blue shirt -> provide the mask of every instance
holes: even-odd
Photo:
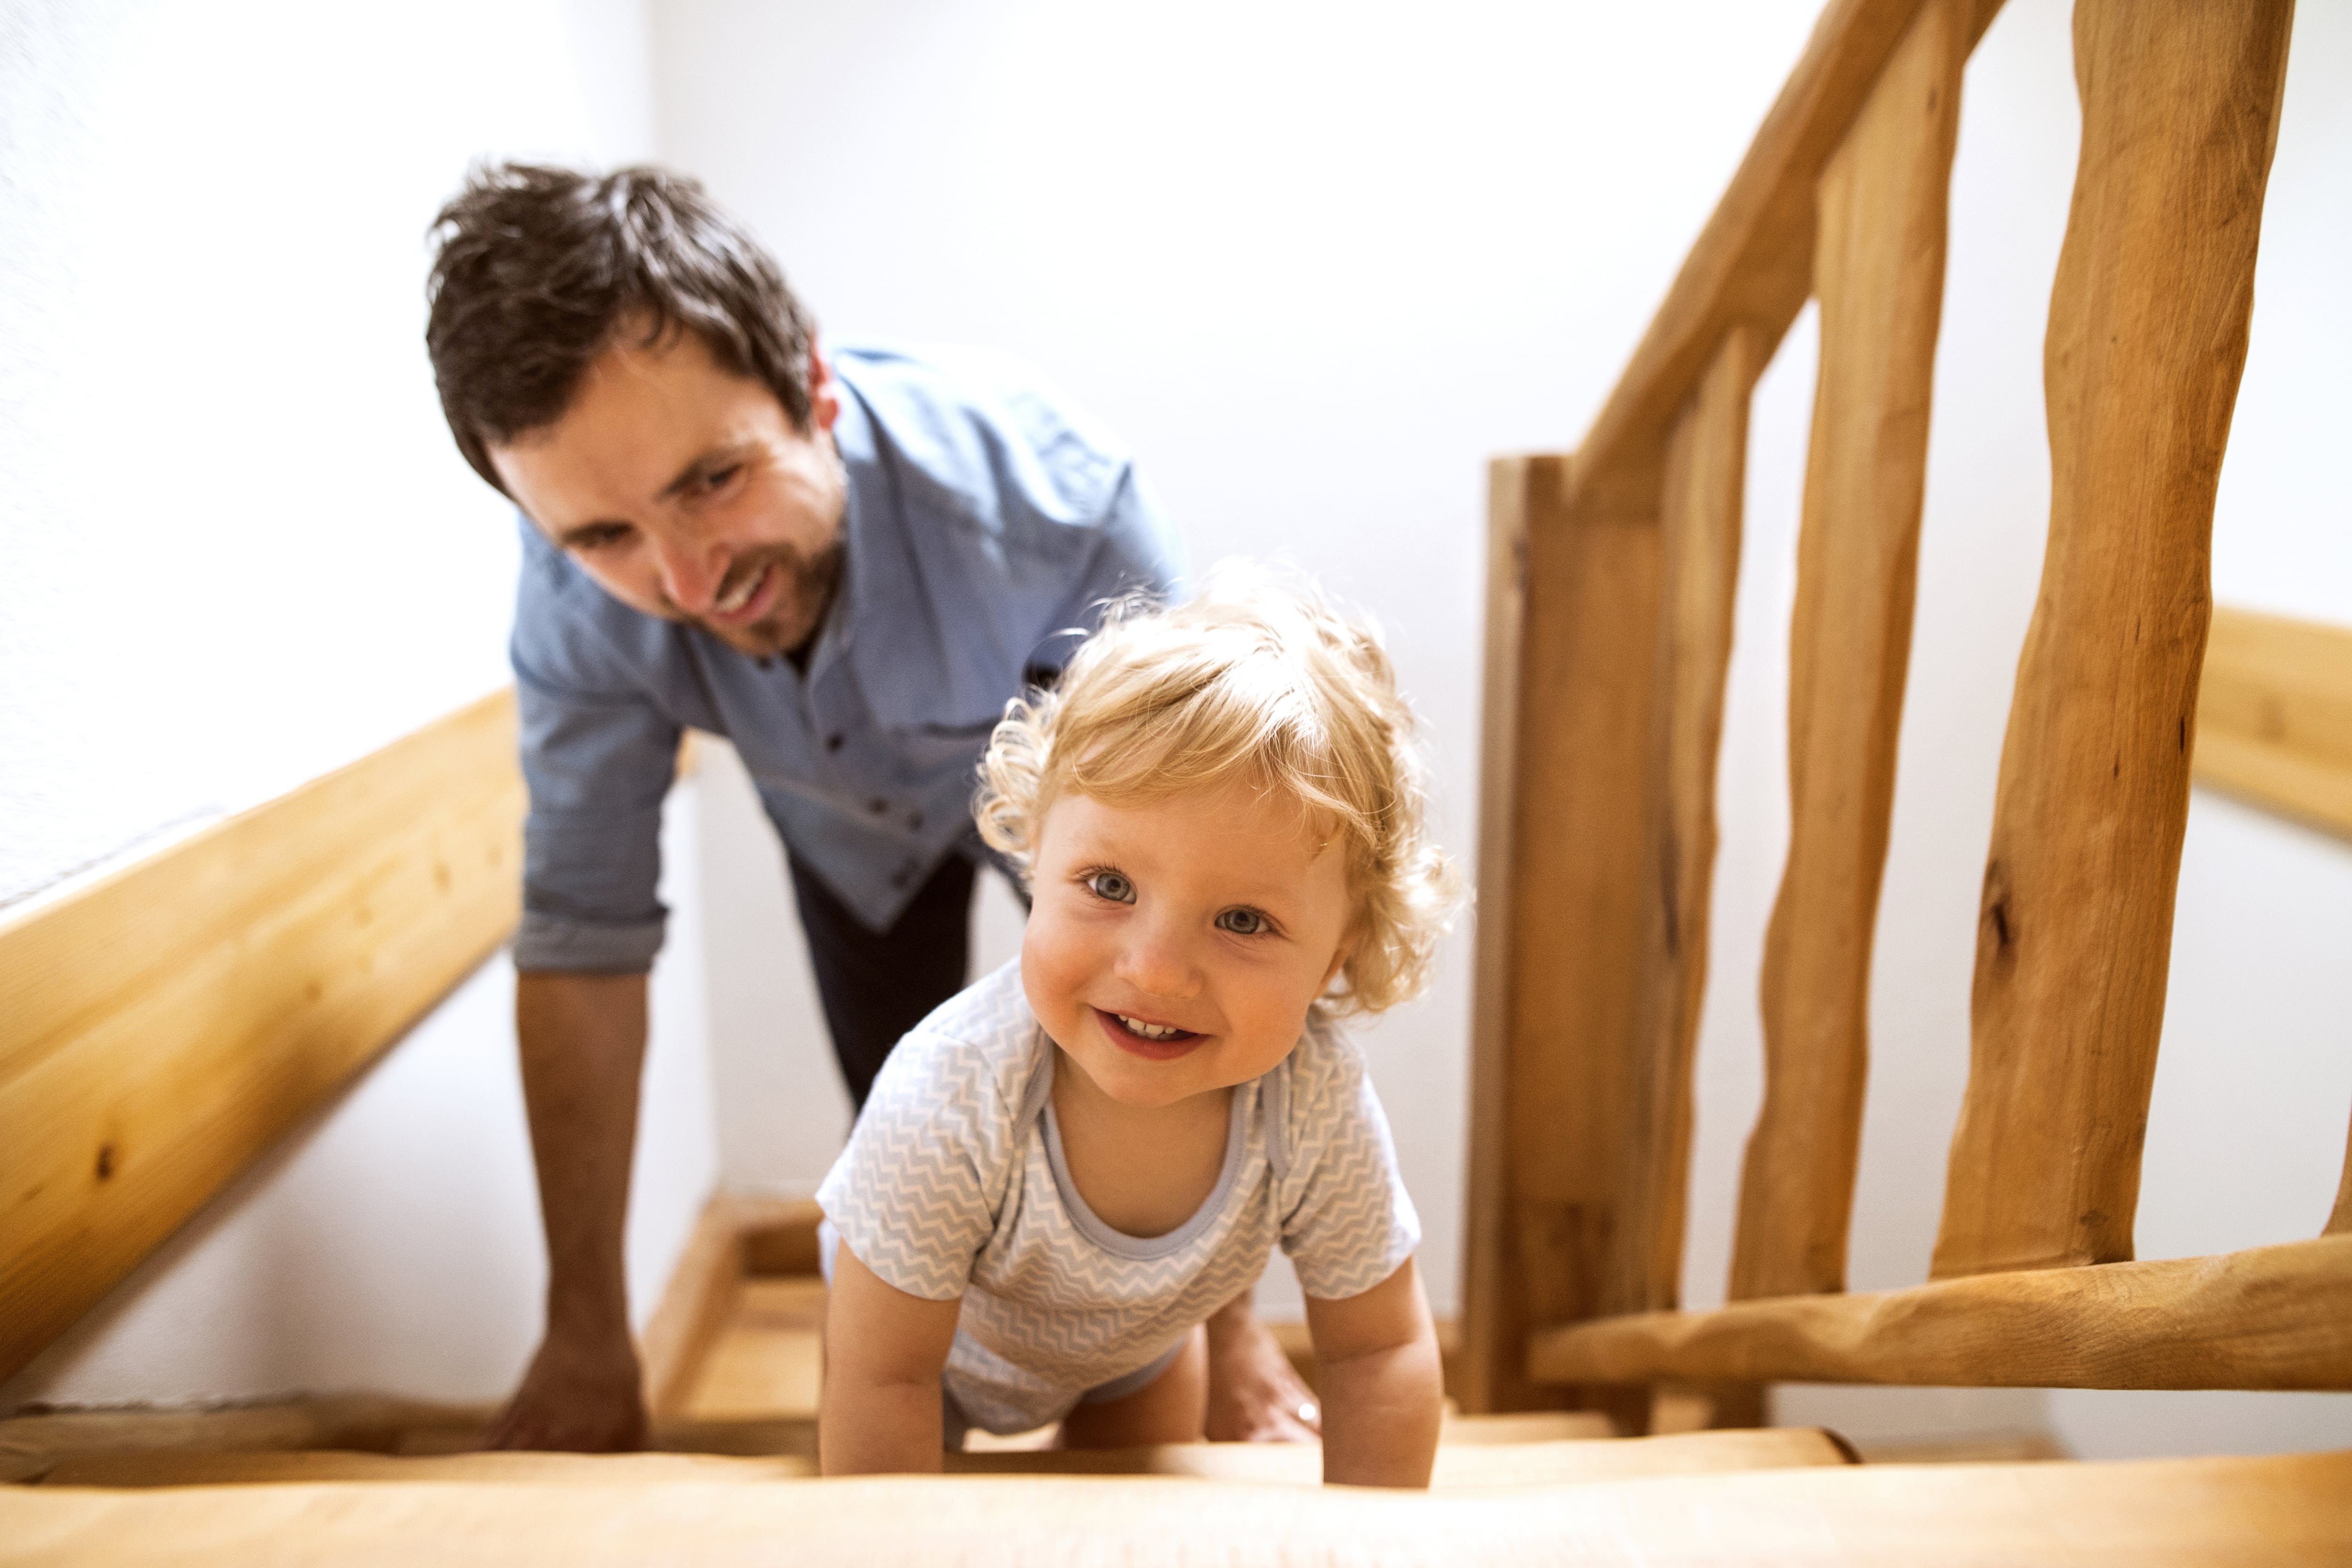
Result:
[[[683,727],[725,735],[734,743],[790,853],[874,930],[887,929],[940,860],[974,837],[970,813],[976,765],[993,725],[1033,672],[1059,669],[1108,598],[1139,588],[1166,592],[1181,571],[1181,543],[1139,489],[1129,457],[1113,438],[1007,362],[979,354],[929,362],[880,350],[844,350],[831,363],[844,392],[834,436],[847,474],[844,574],[811,650],[805,678],[789,658],[755,659],[699,628],[648,616],[616,601],[527,521],[511,653],[529,793],[522,920],[513,945],[519,969],[642,973],[661,944],[666,911],[657,900],[659,820]]]

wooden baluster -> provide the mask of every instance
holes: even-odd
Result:
[[[1871,952],[1892,805],[1898,735],[1910,641],[1933,368],[1940,317],[1949,177],[1973,9],[1960,0],[1934,0],[1920,9],[1819,182],[1816,289],[1821,304],[1821,364],[1808,465],[1791,647],[1790,710],[1790,848],[1767,938],[1761,994],[1768,1068],[1763,1110],[1748,1148],[1729,1291],[1733,1299],[1842,1290],[1863,1108]]]
[[[1664,461],[1660,512],[1663,581],[1648,768],[1654,797],[1642,859],[1648,880],[1639,1005],[1629,1091],[1626,1174],[1601,1310],[1618,1313],[1676,1306],[1685,1215],[1692,1119],[1691,1070],[1706,970],[1712,872],[1717,844],[1716,773],[1740,549],[1748,409],[1762,358],[1759,333],[1742,324],[1729,331],[1675,424]]]
[[[2084,111],[2080,164],[2053,298],[2044,363],[2053,471],[2052,517],[2040,597],[2021,658],[2005,743],[1979,921],[1970,1079],[1953,1144],[1934,1273],[1942,1276],[2130,1259],[2142,1139],[2160,1030],[2200,672],[2210,614],[2209,549],[2214,495],[2246,346],[2263,196],[2275,136],[2292,12],[2290,0],[2081,0],[2074,16],[2075,70]]]
[[[1534,1387],[1524,1375],[1528,1328],[1593,1314],[1617,1207],[1640,954],[1647,744],[1658,592],[1655,463],[1643,484],[1588,484],[1577,507],[1566,502],[1569,462],[1555,456],[1502,459],[1495,465],[1480,884],[1480,950],[1475,1012],[1472,1201],[1465,1289],[1464,1405],[1475,1410],[1521,1408],[1580,1398],[1608,1405],[1609,1396]]]

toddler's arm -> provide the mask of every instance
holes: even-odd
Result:
[[[1361,1295],[1343,1300],[1307,1299],[1306,1307],[1318,1363],[1324,1433],[1323,1474],[1326,1483],[1417,1488],[1428,1486],[1437,1445],[1443,1402],[1442,1370],[1434,1328],[1412,1261],[1409,1258],[1388,1279]]]
[[[828,1476],[892,1472],[940,1472],[942,1448],[941,1373],[951,1348],[960,1312],[961,1300],[933,1300],[905,1293],[879,1279],[843,1244],[836,1254],[827,1304],[819,1432],[821,1472]]]

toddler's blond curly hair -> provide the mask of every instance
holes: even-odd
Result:
[[[1336,1012],[1377,1013],[1409,999],[1426,986],[1437,941],[1461,898],[1459,875],[1425,834],[1426,795],[1413,720],[1375,627],[1340,614],[1312,586],[1283,586],[1264,568],[1230,562],[1210,573],[1197,596],[1171,609],[1138,596],[1111,605],[1102,628],[1083,644],[1053,689],[1010,703],[982,761],[974,814],[984,839],[1028,876],[1035,831],[1064,791],[1119,806],[1243,780],[1286,792],[1347,849],[1353,946],[1332,992],[1319,1005]]]

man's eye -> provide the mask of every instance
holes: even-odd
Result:
[[[1225,910],[1218,916],[1215,922],[1218,928],[1233,934],[1246,936],[1263,934],[1271,928],[1266,917],[1255,910],[1242,908]]]
[[[708,472],[703,476],[702,489],[707,492],[714,492],[723,488],[741,471],[741,464],[731,464]]]
[[[596,551],[613,546],[625,538],[629,531],[625,527],[614,525],[579,530],[569,537],[567,542],[571,548],[583,551]]]
[[[1090,874],[1085,880],[1085,885],[1097,896],[1113,902],[1130,903],[1134,901],[1135,892],[1130,880],[1122,874],[1112,870],[1101,870]]]

